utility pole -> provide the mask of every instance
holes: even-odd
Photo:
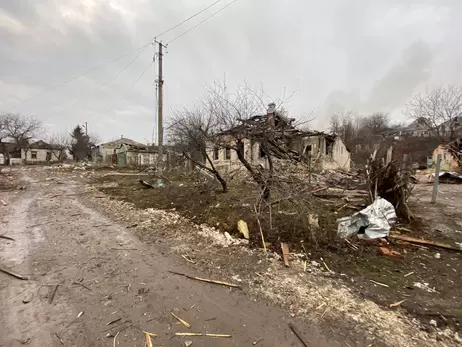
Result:
[[[439,181],[440,165],[441,167],[442,154],[440,153],[441,154],[437,154],[436,166],[434,175],[435,175],[434,179],[434,183],[431,201],[431,203],[435,204],[436,202],[438,190]]]
[[[161,42],[155,41],[158,45],[158,78],[157,82],[158,88],[158,153],[157,168],[160,177],[163,172],[163,81],[164,83],[163,76],[163,47],[167,48]]]
[[[83,125],[85,129],[85,134],[88,138],[88,126],[86,121],[84,125]]]

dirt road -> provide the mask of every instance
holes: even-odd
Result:
[[[281,310],[251,300],[238,290],[195,281],[172,274],[168,271],[191,272],[174,258],[163,257],[155,245],[148,246],[140,241],[125,226],[105,217],[86,205],[82,184],[77,178],[59,185],[46,179],[46,172],[23,171],[28,189],[21,191],[0,192],[0,198],[9,205],[0,207],[0,232],[15,240],[0,239],[0,266],[22,275],[28,276],[30,280],[21,280],[0,272],[0,346],[113,346],[117,334],[115,346],[145,346],[143,330],[159,335],[153,339],[153,346],[184,346],[191,340],[194,346],[249,346],[260,337],[257,346],[302,346],[288,327],[289,317]],[[305,336],[312,346],[340,346],[332,337],[326,337],[314,326],[302,326]],[[204,332],[222,334],[232,334],[232,338],[190,337],[175,336],[174,332]],[[170,314],[175,314],[193,325],[189,330]]]

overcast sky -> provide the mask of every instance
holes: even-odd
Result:
[[[462,2],[455,0],[323,0],[238,0],[234,4],[170,45],[164,60],[165,92],[165,116],[167,120],[172,109],[193,104],[204,91],[204,85],[226,78],[228,89],[244,81],[257,86],[263,85],[267,94],[279,98],[285,89],[298,91],[287,106],[291,116],[296,118],[312,110],[317,117],[312,125],[321,128],[327,126],[329,113],[350,109],[361,114],[378,111],[390,112],[395,119],[400,119],[404,103],[417,91],[442,84],[462,84],[462,46],[459,41],[462,30]],[[111,140],[123,136],[145,142],[151,141],[155,106],[154,88],[155,72],[152,65],[130,92],[126,92],[152,61],[154,47],[149,45],[145,51],[138,51],[20,105],[16,104],[68,79],[143,45],[159,33],[173,26],[213,2],[209,0],[0,0],[0,110],[35,115],[45,123],[49,132],[70,131],[73,126],[87,122],[90,132],[97,133],[102,140]],[[160,38],[169,41],[231,1],[223,0],[208,11]],[[141,52],[140,56],[124,72],[120,71]]]

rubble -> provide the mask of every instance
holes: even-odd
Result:
[[[331,288],[326,292],[324,288],[320,288],[313,282],[313,288],[306,288],[306,277],[299,276],[302,280],[300,283],[294,281],[298,280],[286,275],[279,277],[280,273],[274,273],[274,278],[267,281],[268,275],[263,272],[264,280],[268,287],[274,286],[274,288],[264,288],[260,285],[256,285],[252,290],[256,290],[260,294],[264,291],[272,298],[284,305],[289,301],[294,300],[298,302],[303,302],[303,309],[296,314],[304,314],[305,310],[305,303],[310,300],[325,298],[335,297],[336,306],[339,305],[339,309],[329,311],[325,314],[329,319],[333,317],[349,317],[347,319],[357,322],[364,322],[367,330],[374,334],[380,329],[379,335],[386,339],[389,337],[392,345],[398,345],[400,338],[407,334],[417,341],[416,343],[422,342],[422,345],[426,345],[425,340],[433,338],[432,335],[423,332],[417,333],[413,332],[409,334],[409,330],[406,324],[402,324],[402,320],[408,320],[401,314],[400,310],[388,311],[387,315],[383,316],[379,313],[377,309],[370,306],[371,302],[367,302],[368,309],[364,310],[358,308],[357,304],[348,303],[348,312],[341,310],[345,305],[341,303],[345,298],[339,299],[337,296],[339,291],[345,292],[347,288]],[[110,201],[110,204],[117,205],[121,208],[129,211],[130,219],[127,219],[130,223],[142,221],[149,217],[150,221],[144,225],[138,225],[138,230],[144,229],[148,230],[154,228],[151,219],[159,223],[158,216],[162,216],[162,224],[165,222],[173,226],[177,226],[179,230],[183,230],[183,223],[189,223],[186,219],[174,216],[177,212],[165,211],[150,211],[146,214],[146,210],[137,210],[133,211],[133,205],[126,203],[119,205],[117,201]],[[219,246],[226,247],[230,245],[234,242],[233,238],[228,232],[222,233],[215,228],[204,225],[194,225],[194,227],[199,233],[194,233],[213,240],[213,246]],[[296,269],[304,267],[294,262],[291,265]],[[318,272],[311,274],[307,272],[302,275],[319,276]],[[318,262],[308,259],[307,263],[314,262],[318,267],[321,266]],[[399,327],[396,331],[391,331],[388,326]],[[408,346],[408,343],[412,343],[411,338],[402,345]],[[278,282],[285,283],[279,287],[277,285]],[[293,289],[291,283],[298,283]],[[311,308],[311,304],[307,304],[307,309]],[[377,325],[372,323],[372,321],[378,321]],[[206,231],[199,232],[203,227]],[[367,311],[366,318],[362,315]],[[317,292],[322,291],[321,297]],[[319,306],[320,300],[315,305]],[[307,290],[311,294],[305,294]],[[345,297],[349,294],[343,293]],[[308,295],[312,299],[307,299]],[[288,292],[292,293],[288,296]],[[293,290],[297,292],[291,292]]]
[[[433,288],[429,287],[429,283],[425,283],[415,282],[414,285],[414,287],[424,290],[430,293],[436,293],[437,291]]]
[[[370,239],[381,238],[387,236],[392,226],[396,220],[396,215],[393,205],[384,199],[378,197],[370,206],[354,214],[350,217],[341,218],[337,220],[338,226],[338,235],[343,238],[347,238],[356,235],[361,238]]]
[[[248,227],[246,222],[242,220],[239,220],[237,223],[237,227],[240,233],[243,235],[245,239],[249,239],[249,232]]]

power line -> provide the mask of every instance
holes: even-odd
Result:
[[[208,17],[207,17],[203,20],[194,26],[187,30],[181,34],[177,36],[168,42],[167,41],[167,45],[175,41],[188,33],[192,30],[204,23],[210,19],[217,14],[221,12],[236,2],[238,0],[234,0],[219,10],[213,13]]]
[[[115,75],[109,78],[97,87],[84,96],[78,99],[73,105],[58,112],[56,113],[61,113],[71,109],[72,108],[78,105],[82,100],[87,98],[93,94],[101,88],[112,80],[116,78],[130,66],[134,61],[138,59],[148,46],[149,45],[146,45],[143,50],[139,53],[131,60]]]
[[[209,5],[200,11],[189,17],[183,21],[171,28],[167,30],[156,36],[157,37],[159,37],[177,28],[183,24],[196,17],[204,12],[215,5],[222,1],[223,0],[218,0],[213,3]]]
[[[155,37],[159,37],[173,30],[192,19],[204,12],[213,6],[217,4],[223,0],[217,0],[203,9],[191,16],[187,18],[178,24],[153,37],[150,41],[143,45],[131,51],[125,53],[115,58],[87,70],[64,81],[60,83],[53,86],[47,88],[41,92],[23,100],[3,110],[5,112],[11,109],[21,105],[27,102],[45,94],[71,82],[79,78],[103,67],[119,60],[126,56],[134,53],[147,47]]]
[[[148,65],[146,69],[143,70],[143,71],[131,86],[131,87],[127,89],[119,100],[117,100],[107,112],[108,113],[114,109],[117,104],[125,98],[125,96],[127,96],[134,87],[140,80],[151,66],[152,66],[153,62],[152,60]]]

